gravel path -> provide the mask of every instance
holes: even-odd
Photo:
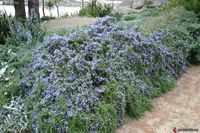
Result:
[[[200,66],[191,66],[187,71],[178,81],[176,87],[171,91],[158,98],[153,101],[154,105],[155,108],[150,112],[146,112],[143,118],[142,118],[138,120],[129,120],[125,125],[118,129],[117,129],[116,133],[176,133],[172,130],[175,126],[177,131],[184,128],[191,128],[198,129],[198,132],[200,132]],[[186,133],[196,133],[196,131],[183,131]]]

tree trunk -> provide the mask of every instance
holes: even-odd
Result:
[[[45,16],[45,5],[44,0],[42,0],[42,6],[43,16]]]
[[[84,0],[82,0],[82,9],[84,9]]]
[[[92,0],[92,13],[94,16],[94,8],[96,8],[96,0]]]
[[[40,18],[39,9],[39,0],[28,0],[28,4],[29,16],[31,15],[31,10],[33,10],[37,13],[38,17],[39,18]]]
[[[22,20],[26,19],[25,7],[24,0],[14,0],[15,15],[16,18],[20,20]]]
[[[57,15],[59,19],[59,9],[58,2],[59,1],[55,0],[55,5],[57,9]]]

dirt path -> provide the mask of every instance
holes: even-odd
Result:
[[[59,19],[47,21],[43,23],[42,24],[42,28],[48,31],[51,30],[61,28],[65,28],[65,27],[69,28],[70,26],[70,28],[79,26],[88,25],[96,21],[98,18],[81,17],[68,17],[70,18]]]
[[[173,133],[173,128],[176,127],[177,129],[188,128],[194,128],[198,129],[198,132],[200,132],[200,66],[191,66],[187,71],[178,81],[175,89],[165,94],[161,97],[154,100],[153,102],[155,107],[152,111],[153,112],[146,112],[143,118],[142,118],[138,120],[130,120],[123,126],[116,131],[116,133]],[[188,131],[184,131],[184,133],[195,133],[197,132]]]

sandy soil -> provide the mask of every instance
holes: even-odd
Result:
[[[131,120],[129,119],[126,124],[121,127],[122,128],[117,129],[116,133],[173,133],[173,128],[176,127],[177,131],[179,128],[179,130],[183,128],[191,128],[198,129],[198,132],[200,132],[200,66],[191,66],[187,71],[178,81],[176,87],[171,91],[165,94],[161,97],[154,100],[153,102],[155,107],[152,111],[153,112],[146,112],[143,118],[142,118],[138,120]],[[195,133],[195,131],[184,131],[184,133]]]
[[[99,18],[95,18],[81,17],[68,17],[70,18],[59,19],[47,21],[43,23],[42,24],[42,28],[48,31],[51,30],[55,29],[68,27],[68,28],[80,26],[87,25],[91,24],[97,20]]]

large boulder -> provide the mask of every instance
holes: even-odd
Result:
[[[132,12],[139,12],[143,10],[143,8],[141,8],[145,5],[143,4],[141,4],[137,3],[142,1],[138,0],[124,0],[119,4],[118,4],[114,10],[114,12],[118,12],[126,14]],[[134,2],[135,1],[137,2]]]
[[[144,6],[145,2],[145,0],[134,0],[132,3],[131,8],[134,9],[140,9]]]

